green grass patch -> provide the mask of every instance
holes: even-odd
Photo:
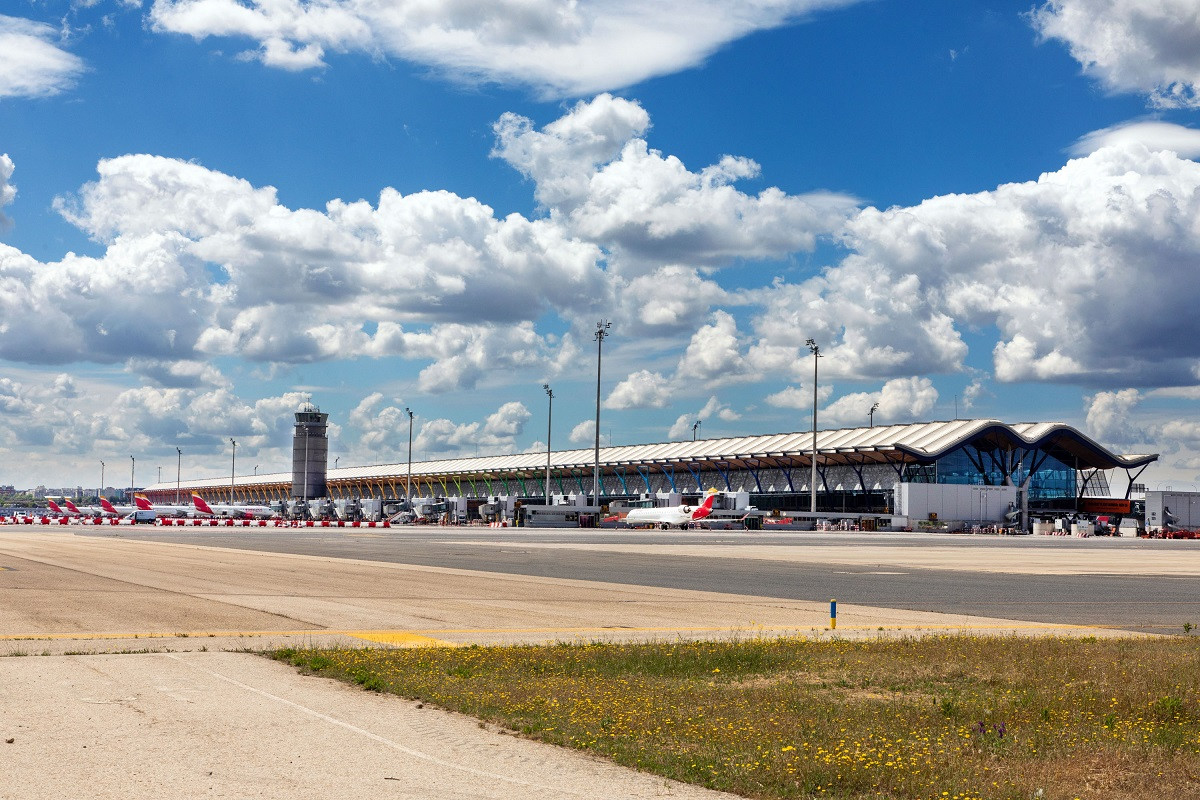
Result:
[[[757,798],[1083,798],[1200,797],[1200,640],[1193,637],[1138,639],[985,638],[950,636],[853,642],[758,639],[747,641],[404,649],[278,650],[273,656],[308,671],[473,715],[535,739],[590,752],[665,777]]]

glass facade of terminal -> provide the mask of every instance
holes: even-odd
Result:
[[[931,466],[912,465],[907,468],[904,480],[911,482],[924,482],[975,485],[1001,485],[1005,482],[1002,467],[990,459],[987,453],[970,454],[963,448],[946,455]],[[1030,500],[1064,498],[1073,498],[1077,496],[1077,474],[1075,470],[1052,456],[1039,453],[1039,465],[1029,485],[1029,496]],[[1026,473],[1019,465],[1012,477],[1012,482],[1018,486],[1026,479]]]

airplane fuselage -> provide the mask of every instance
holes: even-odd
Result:
[[[654,508],[635,508],[629,511],[623,521],[628,525],[638,526],[645,525],[651,525],[663,528],[678,527],[684,530],[690,523],[697,522],[710,514],[714,495],[710,494],[700,506],[683,505],[674,507]]]

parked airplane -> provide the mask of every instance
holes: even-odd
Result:
[[[72,515],[86,516],[93,517],[102,516],[108,511],[103,508],[103,503],[108,501],[102,499],[102,506],[99,508],[92,506],[77,507],[69,498],[64,497],[63,502],[67,507],[68,512]]]
[[[716,492],[711,492],[700,505],[695,507],[686,505],[660,508],[635,508],[630,510],[623,521],[628,525],[655,525],[665,530],[670,527],[678,527],[685,530],[689,523],[696,522],[710,515]]]
[[[73,512],[65,510],[58,505],[55,501],[49,498],[45,499],[52,513],[65,517],[68,516],[79,516],[81,512],[77,511]]]
[[[106,514],[123,517],[133,513],[136,509],[128,505],[116,506],[107,499],[102,497],[100,500],[101,507]]]
[[[276,511],[268,506],[248,504],[210,504],[197,494],[193,492],[192,499],[196,511],[203,515],[252,518],[269,518],[275,516]]]
[[[152,504],[145,496],[135,493],[134,498],[137,509],[144,511],[153,511],[158,517],[194,517],[196,514],[195,506],[156,504]]]

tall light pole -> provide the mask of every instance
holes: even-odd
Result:
[[[161,473],[162,467],[158,465],[157,470],[158,470],[157,475],[157,483],[161,483]]]
[[[412,508],[411,503],[411,475],[412,453],[412,434],[414,413],[410,408],[406,407],[405,411],[409,419],[408,444],[408,467],[406,487],[406,511],[411,512]]]
[[[547,448],[547,455],[545,485],[545,502],[548,507],[551,503],[550,490],[551,470],[551,435],[552,413],[552,406],[554,395],[553,391],[547,383],[542,385],[548,397]]]
[[[601,365],[602,361],[602,348],[603,340],[609,335],[608,331],[612,324],[606,320],[599,320],[597,324],[594,336],[598,346],[595,437],[593,488],[596,506],[600,506],[600,493],[601,489],[599,452],[600,430]]]
[[[100,489],[98,492],[98,498],[102,496],[104,485],[104,478],[105,462],[101,459],[101,472]]]
[[[812,439],[811,450],[811,479],[810,486],[811,490],[810,511],[815,514],[817,509],[817,491],[816,487],[817,473],[817,410],[818,396],[817,392],[818,370],[818,360],[820,356],[820,349],[813,339],[809,338],[806,342],[814,357],[813,408]]]
[[[176,501],[176,505],[180,505],[180,487],[181,465],[181,448],[177,447],[177,482]]]
[[[693,437],[693,442],[695,442],[697,438],[697,432],[701,425],[701,421],[697,419],[694,423],[692,427]]]
[[[233,438],[229,438],[232,446],[231,471],[231,482],[230,501],[231,505],[235,503],[234,494],[235,488],[236,460],[236,442]]]
[[[869,410],[869,424],[873,429],[873,415],[875,411],[879,408],[879,402],[874,402]]]
[[[136,462],[135,456],[131,455],[131,472],[130,491],[128,497],[128,502],[130,506],[134,506],[133,495],[135,483],[134,477]]]

